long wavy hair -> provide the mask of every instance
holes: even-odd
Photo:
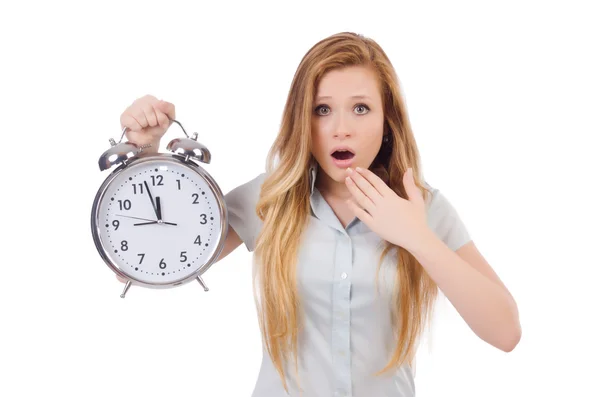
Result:
[[[370,169],[383,179],[393,191],[403,198],[409,199],[403,184],[403,174],[412,166],[416,184],[426,201],[430,193],[425,184],[421,182],[419,154],[395,71],[383,49],[373,40],[352,32],[343,32],[328,37],[315,44],[301,60],[292,82],[285,106],[279,132],[267,156],[266,174],[256,208],[257,215],[264,223],[257,240],[254,254],[255,268],[253,280],[255,301],[259,315],[259,322],[264,344],[287,392],[283,363],[293,358],[298,376],[298,337],[301,327],[302,312],[296,281],[296,267],[300,243],[310,217],[310,176],[308,170],[316,161],[311,152],[311,120],[314,110],[314,100],[320,80],[329,71],[350,66],[365,66],[376,72],[384,109],[384,134],[389,134],[389,144],[383,144]],[[384,241],[378,265],[378,272],[386,255],[391,251],[397,253],[394,257],[397,261],[392,318],[397,344],[388,364],[374,375],[380,375],[405,363],[411,366],[421,334],[430,320],[438,290],[436,285],[413,255],[403,248]]]

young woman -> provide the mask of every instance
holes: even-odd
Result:
[[[320,41],[308,51],[296,71],[284,110],[280,131],[269,153],[266,172],[226,194],[230,228],[220,260],[241,244],[254,253],[255,295],[264,347],[263,361],[253,396],[414,396],[414,360],[419,338],[429,320],[439,290],[446,296],[478,337],[506,352],[513,350],[522,335],[514,298],[476,248],[458,214],[442,193],[422,180],[418,150],[394,69],[382,48],[372,40],[353,33],[340,33]],[[129,127],[128,140],[156,148],[175,113],[174,105],[148,95],[135,101],[121,116],[121,125]]]

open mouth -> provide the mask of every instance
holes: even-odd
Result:
[[[346,150],[338,150],[336,151],[335,151],[331,154],[335,159],[340,160],[348,160],[353,158],[354,157],[354,153],[351,152]]]

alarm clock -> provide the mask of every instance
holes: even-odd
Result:
[[[101,171],[116,167],[106,178],[98,190],[93,203],[91,214],[91,229],[94,242],[100,256],[110,269],[127,282],[121,295],[123,299],[132,284],[150,288],[170,288],[183,285],[196,279],[204,289],[208,290],[202,276],[216,260],[222,251],[227,234],[228,220],[224,196],[218,185],[201,164],[209,164],[211,160],[210,152],[205,146],[197,141],[197,132],[190,138],[182,124],[175,120],[171,120],[180,126],[186,137],[173,139],[167,146],[168,153],[158,153],[145,156],[140,155],[148,146],[139,146],[131,142],[121,142],[127,130],[123,128],[119,144],[110,138],[111,147],[99,158],[99,166]]]

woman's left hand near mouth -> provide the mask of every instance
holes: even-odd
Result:
[[[427,224],[426,206],[420,191],[414,182],[412,168],[407,169],[403,177],[403,181],[409,200],[405,199],[399,196],[377,176],[367,169],[357,167],[355,170],[347,169],[346,185],[354,198],[346,201],[352,210],[355,216],[365,223],[369,228],[383,239],[402,247],[409,251],[416,250],[434,234]]]

